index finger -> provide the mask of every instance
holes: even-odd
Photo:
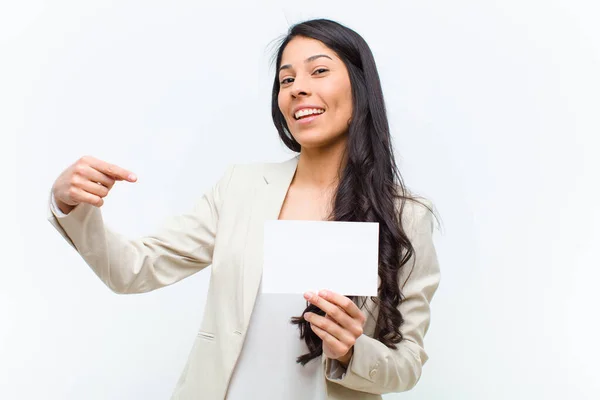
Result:
[[[90,164],[91,167],[117,180],[125,180],[131,182],[135,182],[137,179],[136,175],[129,171],[116,165],[112,164],[99,160],[93,160]]]
[[[343,309],[345,312],[353,318],[359,318],[362,314],[360,310],[356,304],[349,298],[340,294],[331,291],[325,290],[320,290],[318,294],[321,297]]]

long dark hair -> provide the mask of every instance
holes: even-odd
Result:
[[[323,19],[302,22],[291,27],[279,46],[276,56],[276,70],[272,93],[272,118],[281,139],[287,147],[293,151],[300,152],[301,146],[291,134],[278,105],[279,81],[277,74],[285,47],[293,38],[299,36],[318,40],[335,52],[347,67],[351,84],[353,109],[347,137],[346,160],[334,198],[331,220],[346,221],[379,222],[379,263],[378,272],[380,280],[377,297],[371,299],[380,307],[376,322],[375,337],[391,349],[403,339],[400,329],[404,319],[398,308],[402,298],[399,283],[399,271],[413,255],[414,250],[401,224],[401,214],[408,196],[401,176],[396,165],[382,90],[373,54],[364,39],[354,31],[334,21]],[[310,324],[302,317],[292,317],[292,323],[299,325],[300,337],[306,341],[309,352],[298,357],[296,361],[303,365],[322,354],[322,341],[310,328]],[[304,311],[324,315],[323,311],[310,303]]]

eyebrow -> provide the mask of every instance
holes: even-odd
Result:
[[[308,63],[309,63],[319,58],[323,58],[322,57],[332,60],[333,59],[329,56],[324,54],[316,54],[318,55],[314,55],[308,58],[303,62]],[[291,64],[287,64],[285,65],[284,65],[279,68],[279,72],[280,72],[285,69],[289,69],[293,66]]]

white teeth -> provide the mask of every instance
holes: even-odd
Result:
[[[321,114],[325,111],[321,109],[303,109],[295,113],[295,118],[298,119],[305,116],[315,114]]]

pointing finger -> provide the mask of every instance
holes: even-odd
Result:
[[[137,181],[137,177],[132,172],[113,164],[107,163],[103,161],[99,160],[95,160],[90,163],[91,167],[111,177],[116,180],[123,180],[131,182]]]

